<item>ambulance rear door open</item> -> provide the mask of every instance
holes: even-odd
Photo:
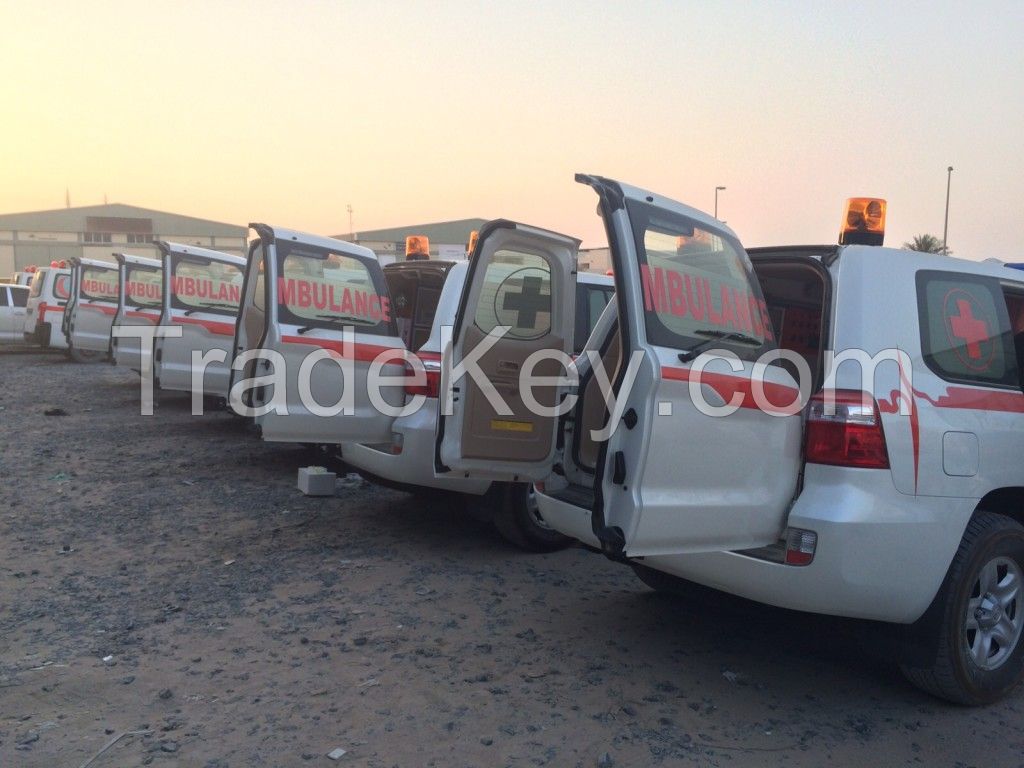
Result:
[[[389,445],[395,413],[405,404],[404,382],[406,349],[395,327],[383,271],[373,251],[350,243],[253,223],[259,238],[250,249],[241,312],[236,329],[231,385],[242,406],[253,409],[265,440],[330,445],[351,442]],[[368,385],[372,368],[381,378],[381,386],[374,385],[374,403]]]
[[[578,239],[510,221],[493,221],[481,228],[448,346],[444,351],[434,471],[440,476],[466,476],[509,481],[540,480],[550,474],[556,453],[558,418],[556,411],[568,383],[527,387],[524,369],[538,385],[544,384],[539,377],[565,377],[573,347]],[[458,375],[460,367],[473,360],[483,376]],[[445,404],[450,391],[451,404]]]
[[[118,289],[118,269],[116,264],[81,259],[76,261],[74,270],[75,278],[74,302],[68,322],[70,344],[73,349],[101,352],[107,352],[109,348],[110,328],[117,309]]]
[[[597,190],[613,260],[619,333],[601,346],[604,355],[614,342],[617,361],[609,373],[616,401],[605,397],[583,377],[576,388],[553,390],[556,401],[564,394],[602,397],[596,423],[587,424],[585,398],[578,398],[562,421],[560,446],[554,419],[540,420],[514,412],[511,416],[491,412],[473,382],[455,382],[453,416],[441,416],[435,465],[437,473],[456,472],[502,480],[554,480],[566,503],[590,509],[595,536],[610,555],[635,556],[758,548],[776,542],[783,530],[800,469],[801,428],[797,384],[779,365],[767,365],[761,373],[764,389],[751,383],[756,359],[774,347],[771,324],[748,258],[732,231],[709,216],[665,198],[598,177],[581,176],[576,179]],[[525,338],[505,337],[487,352],[480,366],[507,400],[522,397],[508,380],[529,353],[539,347],[571,349],[574,282],[566,262],[574,254],[563,238],[504,226],[482,234],[453,330],[452,366],[463,361],[498,317]],[[512,257],[538,271],[540,294],[550,293],[542,315],[504,316],[524,303],[527,282],[498,274],[499,264]],[[587,488],[567,482],[566,466],[586,463],[578,454],[580,430],[609,426],[611,437],[596,435]],[[694,364],[704,349],[721,349],[732,358],[712,360],[700,374]],[[534,336],[547,332],[546,345]],[[578,368],[590,370],[589,357]]]
[[[192,391],[194,353],[204,356],[210,353],[203,380],[203,394],[227,397],[232,342],[241,295],[244,259],[239,256],[180,244],[159,242],[163,256],[163,297],[161,323],[181,327],[181,336],[156,337],[156,372],[161,388],[180,391]]]

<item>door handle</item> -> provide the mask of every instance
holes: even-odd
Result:
[[[498,371],[504,373],[510,373],[517,374],[520,369],[520,365],[517,361],[500,360],[497,364]]]

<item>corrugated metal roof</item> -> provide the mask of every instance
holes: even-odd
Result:
[[[234,237],[247,237],[247,227],[118,203],[101,205],[54,209],[42,211],[0,214],[0,229],[48,232],[86,232],[86,217],[135,218],[152,219],[154,233],[160,235],[204,235]]]
[[[432,245],[437,243],[450,244],[463,244],[467,242],[471,231],[480,229],[487,219],[476,218],[423,224],[334,235],[333,238],[352,242],[404,242],[408,235],[424,235],[430,239]]]

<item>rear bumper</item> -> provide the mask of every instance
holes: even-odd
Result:
[[[394,454],[388,449],[353,443],[342,443],[342,456],[344,461],[352,467],[385,480],[407,486],[417,486],[480,495],[486,493],[491,483],[487,480],[459,478],[435,477],[433,466],[435,445],[436,407],[430,407],[429,402],[414,414],[397,419],[391,430],[402,435],[402,453]]]
[[[648,557],[641,561],[651,567],[720,590],[771,605],[810,612],[909,624],[924,614],[939,588],[978,500],[937,497],[912,497],[897,492],[887,470],[863,470],[807,465],[805,487],[788,516],[788,526],[816,531],[819,542],[813,563],[803,567],[787,566],[731,552],[716,552]],[[590,512],[538,494],[541,513],[550,525],[593,546],[599,545],[590,528]]]

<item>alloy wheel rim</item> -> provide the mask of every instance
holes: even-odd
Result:
[[[1022,584],[1024,577],[1020,564],[1010,558],[1001,556],[989,560],[978,572],[968,601],[964,628],[966,652],[976,666],[985,670],[994,670],[1004,664],[1019,643],[1024,627],[1024,612],[1022,604]]]

